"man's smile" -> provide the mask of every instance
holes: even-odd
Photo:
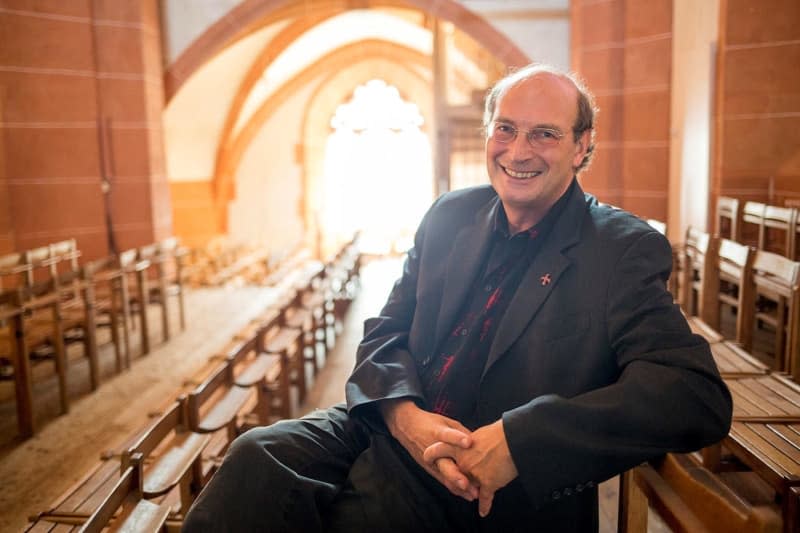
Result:
[[[516,171],[506,167],[502,167],[506,173],[510,176],[514,178],[521,179],[527,179],[535,177],[541,174],[543,171],[529,171],[525,172],[521,171]]]

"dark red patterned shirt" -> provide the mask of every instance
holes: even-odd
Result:
[[[478,386],[498,325],[529,266],[538,252],[555,220],[563,209],[564,201],[574,187],[571,187],[536,226],[512,236],[508,232],[508,224],[503,209],[499,208],[495,218],[492,242],[482,270],[475,280],[476,287],[465,304],[449,335],[443,343],[432,363],[420,372],[429,410],[458,420],[469,428],[475,410]]]

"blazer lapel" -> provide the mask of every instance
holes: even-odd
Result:
[[[447,260],[446,274],[442,299],[436,325],[434,348],[437,348],[453,327],[453,323],[467,296],[473,288],[475,279],[488,251],[496,212],[500,207],[499,199],[495,198],[476,214],[473,225],[465,227],[457,234]]]
[[[572,192],[572,196],[547,237],[547,240],[529,267],[511,301],[499,325],[487,359],[483,374],[501,357],[520,336],[543,304],[557,286],[562,274],[573,262],[561,252],[577,243],[580,237],[580,226],[586,211],[586,198],[578,184]]]

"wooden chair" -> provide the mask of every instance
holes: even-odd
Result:
[[[759,249],[755,254],[752,267],[752,276],[749,291],[753,291],[742,314],[750,314],[743,322],[745,329],[740,341],[746,350],[752,350],[754,343],[754,324],[768,324],[775,333],[773,346],[775,370],[792,372],[796,378],[800,377],[800,331],[798,331],[800,320],[800,263],[790,260],[783,256]],[[771,305],[761,305],[763,300],[769,301]]]
[[[794,254],[794,244],[796,232],[796,227],[798,214],[795,208],[773,206],[768,204],[764,210],[764,215],[759,234],[759,238],[758,249],[771,251],[793,260]],[[773,235],[774,232],[782,233],[782,237]]]
[[[716,295],[716,304],[707,309],[703,319],[713,328],[724,333],[721,329],[720,311],[723,305],[729,306],[736,315],[736,325],[735,332],[731,337],[743,344],[745,349],[749,351],[751,347],[745,344],[750,325],[749,321],[750,315],[742,311],[748,307],[751,296],[749,288],[753,256],[749,247],[727,239],[720,239],[716,264],[710,269],[708,278],[705,282],[704,290]]]
[[[82,268],[82,277],[94,306],[97,327],[109,327],[114,348],[117,373],[130,366],[131,362],[130,327],[131,320],[129,302],[128,278],[125,274],[125,268],[135,260],[135,251],[129,251],[117,256],[109,256],[86,263]]]
[[[682,259],[681,304],[687,316],[693,316],[698,315],[711,325],[717,324],[708,321],[706,317],[715,309],[716,294],[706,289],[706,281],[712,274],[715,266],[720,240],[692,227],[688,227],[683,249]]]
[[[7,308],[11,306],[11,293],[14,288],[27,286],[28,272],[32,267],[25,260],[24,253],[12,253],[0,256],[0,293],[7,292],[3,305]],[[14,379],[14,366],[12,360],[11,338],[6,330],[5,334],[0,333],[0,379]],[[0,313],[10,311],[0,307]],[[4,325],[4,321],[0,319],[0,326]]]
[[[169,299],[173,298],[177,301],[180,329],[184,330],[186,326],[185,311],[183,273],[183,266],[184,258],[188,252],[179,246],[177,238],[171,237],[156,243],[156,254],[154,262],[156,270],[156,277],[157,283],[151,287],[151,299],[162,306],[162,319],[165,340],[169,340],[171,333],[169,315]]]
[[[122,454],[121,462],[123,470],[133,463],[133,458],[138,455],[142,457],[144,474],[142,492],[146,498],[162,497],[177,488],[180,494],[180,513],[185,513],[202,487],[202,476],[201,454],[210,439],[210,435],[197,433],[190,430],[187,418],[187,402],[185,397],[181,397],[156,418],[140,438]]]
[[[680,276],[680,268],[679,249],[674,246],[672,248],[672,272],[668,282],[668,290],[672,293],[675,300],[679,300],[679,292],[678,283]],[[647,219],[646,222],[660,233],[666,237],[667,235],[667,230],[666,223],[653,219]]]
[[[743,207],[740,234],[739,242],[758,248],[764,220],[764,216],[766,208],[766,204],[760,202],[750,201],[746,201]]]
[[[740,210],[740,204],[738,199],[724,196],[719,196],[717,200],[715,218],[715,226],[714,230],[715,234],[721,238],[727,238],[738,242],[741,239],[739,233],[742,214]]]
[[[760,502],[750,502],[710,471],[696,464],[685,455],[669,454],[660,460],[644,464],[623,474],[620,490],[620,507],[618,529],[619,533],[644,533],[648,531],[647,525],[648,505],[653,508],[673,531],[679,533],[779,533],[784,525],[777,505]]]
[[[145,266],[144,270],[137,277],[137,281],[141,289],[141,294],[137,294],[136,301],[141,300],[139,307],[144,325],[149,306],[152,302],[160,308],[162,341],[166,343],[169,339],[169,323],[167,303],[167,299],[157,297],[164,289],[165,280],[161,274],[160,263],[161,259],[158,255],[158,244],[150,244],[138,248],[137,260],[141,266]],[[149,331],[148,333],[147,352],[150,348]]]
[[[77,247],[75,238],[48,244],[48,254],[46,263],[53,286],[60,298],[60,312],[64,342],[68,345],[77,342],[83,343],[83,352],[89,363],[90,390],[96,390],[100,383],[100,370],[96,330],[96,309],[93,286],[85,280],[84,272],[77,261],[81,254]]]
[[[66,351],[63,340],[60,299],[51,281],[36,283],[30,287],[23,287],[0,293],[0,316],[5,319],[0,322],[6,324],[6,328],[0,335],[0,355],[13,361],[18,425],[20,434],[26,438],[34,433],[34,422],[31,359],[30,355],[33,348],[44,345],[53,346],[53,358],[62,414],[69,411],[69,396]],[[50,319],[46,322],[33,323],[27,316],[49,313]]]
[[[145,491],[143,487],[142,462],[143,458],[138,453],[131,456],[119,479],[114,486],[109,494],[86,521],[79,530],[80,533],[99,533],[103,531],[116,532],[145,533],[165,531],[170,508],[167,502],[156,503],[145,498]]]
[[[135,258],[122,265],[127,278],[126,284],[129,289],[127,305],[130,311],[132,330],[138,325],[140,329],[140,341],[142,354],[148,354],[151,348],[148,310],[150,289],[149,291],[148,269],[152,266],[149,259],[141,257],[140,249],[131,249],[120,254],[120,258]],[[151,247],[147,250],[148,254],[155,254],[155,248]]]

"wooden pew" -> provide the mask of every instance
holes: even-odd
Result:
[[[617,529],[621,533],[647,533],[648,503],[675,533],[776,533],[782,530],[782,520],[775,505],[748,502],[712,472],[695,464],[685,455],[669,454],[662,459],[641,465],[623,475],[620,490],[620,510]]]
[[[766,375],[769,371],[769,367],[746,351],[738,344],[728,341],[722,341],[714,343],[710,343],[710,348],[715,362],[720,373],[723,378],[728,378],[745,377]]]
[[[129,457],[128,463],[125,467],[122,474],[110,493],[87,520],[79,530],[80,533],[99,533],[103,531],[134,533],[152,533],[164,531],[170,510],[169,505],[165,502],[158,503],[145,499],[145,491],[143,487],[142,463],[143,459],[138,453]]]
[[[197,433],[190,430],[187,418],[187,402],[185,397],[180,397],[155,419],[138,440],[123,452],[121,459],[122,469],[128,468],[134,456],[142,456],[144,472],[142,492],[146,498],[154,498],[165,495],[178,488],[180,496],[180,514],[185,513],[202,487],[202,474],[201,455],[210,439],[209,435]]]

